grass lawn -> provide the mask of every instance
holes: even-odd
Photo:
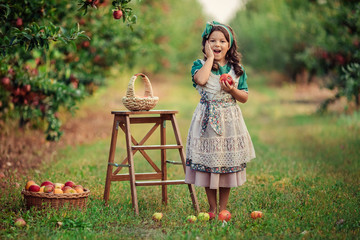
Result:
[[[248,82],[250,90],[249,101],[241,108],[255,147],[257,157],[247,166],[247,181],[245,185],[231,190],[228,209],[232,214],[232,220],[225,226],[219,221],[188,223],[184,220],[189,215],[195,214],[190,199],[188,189],[185,185],[168,186],[169,203],[165,207],[161,202],[161,187],[137,187],[140,212],[139,216],[134,215],[131,203],[129,182],[112,182],[109,207],[104,206],[103,197],[110,138],[101,139],[87,144],[71,146],[59,150],[55,161],[36,171],[31,171],[28,176],[38,182],[49,180],[56,182],[64,182],[70,179],[92,190],[86,211],[53,210],[39,211],[25,209],[19,187],[1,194],[0,239],[200,239],[359,239],[360,230],[360,186],[360,113],[356,112],[352,115],[344,115],[332,113],[321,115],[315,114],[316,106],[310,101],[297,101],[297,88],[289,85],[276,88],[268,84],[266,77],[250,72]],[[179,111],[177,118],[184,144],[192,115],[199,98],[188,76],[170,76],[163,81],[153,80],[154,93],[161,97],[156,109],[170,109]],[[124,75],[123,83],[118,83],[113,80],[107,88],[101,90],[81,105],[97,107],[97,103],[109,101],[124,94],[129,76]],[[174,179],[182,179],[184,175],[182,166],[169,166],[168,177]],[[136,172],[145,172],[150,170],[140,155],[135,154]],[[196,187],[201,210],[206,211],[208,207],[204,189]],[[124,158],[123,138],[119,138],[116,159]],[[28,223],[25,228],[14,228],[14,220],[21,216]],[[254,220],[249,216],[253,210],[259,210],[265,213],[263,218]],[[154,212],[162,212],[164,216],[161,222],[155,222],[150,218]],[[169,150],[167,155],[170,159],[179,160],[177,151]],[[138,141],[144,129],[136,129],[132,130]],[[173,140],[172,132],[168,132],[169,141]],[[158,152],[149,152],[152,156],[157,157]],[[57,227],[56,222],[63,222],[62,227]],[[317,100],[309,92],[310,98]],[[150,144],[157,139],[149,139]],[[22,178],[25,185],[26,177]]]

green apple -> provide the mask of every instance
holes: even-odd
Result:
[[[198,219],[201,221],[209,221],[210,217],[210,215],[206,212],[200,212],[198,215]]]
[[[160,221],[162,219],[163,215],[163,214],[159,212],[155,212],[152,216],[152,219],[155,221]]]

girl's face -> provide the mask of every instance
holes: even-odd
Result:
[[[227,62],[226,61],[225,57],[227,52],[230,48],[230,45],[225,36],[221,31],[215,31],[211,33],[208,40],[211,48],[214,54],[214,59],[223,65]]]

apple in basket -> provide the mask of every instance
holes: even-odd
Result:
[[[70,186],[71,188],[75,186],[75,183],[72,181],[68,181],[63,185],[66,186]]]
[[[31,185],[28,190],[32,192],[39,192],[40,190],[40,186],[36,184],[32,185]]]
[[[55,184],[50,181],[45,181],[39,186],[43,187],[42,186],[50,185],[55,186],[53,185]]]
[[[72,193],[76,193],[78,192],[74,189],[68,186],[64,187],[63,193],[69,193],[74,194]]]
[[[32,185],[36,184],[35,181],[31,180],[30,180],[26,183],[25,190],[29,190],[29,187]]]
[[[77,192],[78,193],[83,193],[84,192],[84,188],[80,185],[77,185],[73,187]]]
[[[44,188],[44,193],[50,193],[54,191],[54,185],[47,185],[43,186]]]
[[[54,188],[57,189],[62,189],[64,186],[64,184],[62,183],[54,183]]]

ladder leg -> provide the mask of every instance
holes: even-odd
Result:
[[[131,140],[130,125],[130,121],[129,116],[126,116],[125,119],[125,129],[127,152],[129,167],[130,184],[132,199],[132,204],[136,215],[139,215],[138,201],[137,197],[137,193],[135,183],[135,178],[134,161],[131,146]]]
[[[195,209],[196,212],[200,212],[200,210],[196,194],[195,189],[195,188],[192,184],[188,184],[188,186],[194,209]],[[178,145],[179,145],[183,146],[177,122],[174,114],[172,114],[171,119],[172,124],[174,131],[175,137]],[[186,168],[186,164],[185,159],[184,148],[180,148],[179,150],[180,158],[181,156],[181,161],[183,166],[184,172],[185,174]]]
[[[166,149],[162,149],[161,152],[161,165],[162,177],[162,181],[167,180],[167,175],[166,156]],[[166,121],[163,117],[162,120],[162,124],[160,132],[161,145],[166,145]],[[167,204],[167,198],[168,200],[167,191],[167,185],[162,185],[162,201],[166,206]]]
[[[118,121],[116,116],[114,116],[114,121],[112,131],[111,143],[109,152],[109,156],[108,163],[114,163],[115,152],[117,140],[118,131],[117,127],[118,125]],[[108,164],[107,168],[107,172],[105,184],[104,197],[105,205],[108,205],[108,203],[110,192],[111,179],[113,172],[113,166],[109,164]]]

